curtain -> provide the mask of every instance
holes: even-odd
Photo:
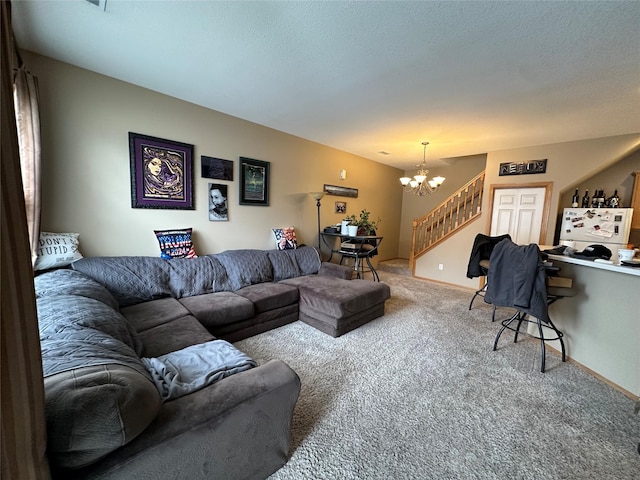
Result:
[[[29,73],[22,61],[14,41],[10,22],[6,30],[7,39],[3,38],[3,43],[11,46],[8,53],[13,74],[13,94],[17,128],[18,142],[28,230],[31,252],[32,265],[35,265],[39,237],[41,200],[40,167],[40,127],[37,78]]]
[[[16,116],[19,150],[29,238],[31,250],[31,257],[32,265],[35,265],[39,238],[41,198],[40,171],[40,126],[38,104],[37,78],[33,76],[26,70],[22,63],[14,73],[14,101]]]
[[[44,410],[44,389],[30,248],[22,183],[13,96],[11,57],[14,52],[11,30],[10,3],[3,0],[0,4],[2,31],[1,51],[0,140],[1,147],[0,164],[1,199],[0,204],[0,276],[1,286],[0,321],[1,383],[0,399],[1,411],[1,474],[3,479],[45,480],[51,478],[46,457],[46,428]]]

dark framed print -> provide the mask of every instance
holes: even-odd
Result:
[[[209,192],[209,221],[227,221],[228,217],[227,184],[217,184],[209,183],[208,194]]]
[[[358,190],[354,188],[345,187],[325,184],[324,187],[324,192],[328,195],[332,195],[349,197],[358,198]]]
[[[341,214],[346,213],[347,207],[347,203],[342,201],[336,201],[335,204],[335,213],[337,213]]]
[[[240,157],[240,178],[239,201],[239,205],[246,205],[269,206],[269,179],[270,163],[268,162],[242,157]]]
[[[228,160],[205,156],[201,156],[201,177],[222,180],[233,181],[233,162]]]
[[[192,171],[193,157],[193,145],[135,133],[129,132],[131,191],[132,208],[181,209],[194,209],[193,196],[193,175]]]

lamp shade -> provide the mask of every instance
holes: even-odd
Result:
[[[309,192],[309,196],[310,194],[314,200],[319,200],[321,199],[325,196],[325,192]]]

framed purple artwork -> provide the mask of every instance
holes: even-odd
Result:
[[[173,141],[145,135],[129,132],[131,191],[132,208],[178,209],[193,210],[193,145]]]

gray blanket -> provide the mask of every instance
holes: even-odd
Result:
[[[229,343],[223,340],[215,340],[201,344],[193,345],[181,350],[169,353],[157,358],[141,358],[144,364],[151,374],[152,378],[158,389],[163,400],[171,400],[194,392],[230,375],[244,371],[256,366],[256,364],[252,359]]]

